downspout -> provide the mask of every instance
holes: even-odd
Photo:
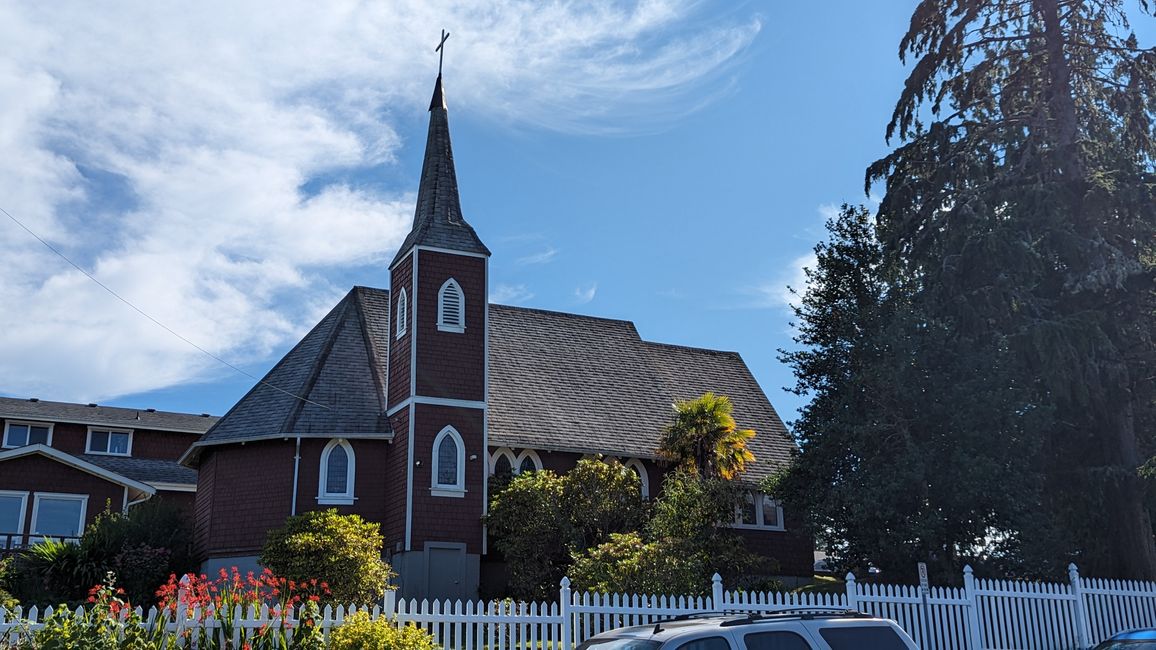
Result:
[[[291,504],[291,516],[295,516],[296,512],[298,487],[299,472],[301,436],[297,436],[295,446],[292,495]]]

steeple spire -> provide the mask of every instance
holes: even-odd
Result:
[[[414,219],[413,228],[399,249],[393,263],[397,263],[412,247],[420,245],[489,256],[490,252],[462,216],[448,123],[448,111],[444,95],[442,77],[439,70],[430,104],[430,121]],[[448,34],[443,31],[443,38],[437,49],[444,54],[443,46]]]

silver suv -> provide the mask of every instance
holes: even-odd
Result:
[[[810,609],[790,609],[766,613],[754,613],[746,615],[700,614],[680,616],[648,625],[619,628],[591,637],[579,646],[578,650],[918,650],[914,642],[895,622],[850,610]]]

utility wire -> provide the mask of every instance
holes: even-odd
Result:
[[[216,361],[241,374],[265,386],[301,401],[329,410],[330,407],[297,395],[263,380],[228,362],[195,343],[158,320],[129,301],[84,269],[6,210],[0,206],[1,212],[51,251],[118,300],[172,335]]]

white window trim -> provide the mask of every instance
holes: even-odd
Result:
[[[431,495],[436,496],[462,498],[466,494],[465,481],[465,446],[461,435],[451,426],[445,426],[434,439],[432,450],[431,477]],[[442,441],[446,436],[453,437],[457,450],[457,470],[456,483],[452,485],[438,484],[439,466],[439,448]]]
[[[21,502],[17,524],[18,530],[5,530],[0,527],[0,549],[4,549],[7,545],[12,544],[19,545],[23,543],[23,538],[27,513],[27,505],[29,492],[25,491],[18,491],[0,490],[0,497],[17,497],[21,499]]]
[[[319,487],[316,499],[319,505],[351,505],[357,500],[354,493],[356,472],[356,458],[353,448],[345,438],[334,438],[329,441],[321,453],[319,471]],[[347,471],[346,488],[344,492],[327,492],[328,459],[332,450],[338,446],[342,447],[346,453],[348,461]]]
[[[781,503],[777,500],[772,499],[777,511],[778,525],[765,525],[763,521],[763,512],[761,500],[764,496],[761,492],[755,491],[747,491],[746,494],[753,494],[755,499],[755,508],[756,524],[750,524],[741,523],[742,519],[742,503],[736,505],[734,522],[733,520],[731,527],[737,529],[777,531],[785,531],[785,524],[783,516],[783,509]]]
[[[84,533],[89,495],[62,493],[36,492],[34,497],[32,517],[29,533],[29,537],[36,537],[40,539],[44,539],[50,537],[41,533],[38,528],[38,519],[41,500],[45,498],[63,500],[72,500],[79,501],[81,505],[78,526],[78,537]]]
[[[8,444],[9,428],[12,425],[22,425],[48,427],[47,439],[45,445],[51,447],[52,443],[54,424],[47,422],[12,420],[6,420],[5,425],[3,439],[3,448],[10,449],[22,447],[28,445],[12,445]]]
[[[464,292],[454,278],[449,278],[440,288],[438,294],[438,316],[437,327],[439,331],[458,333],[462,333],[465,331],[466,309]],[[444,323],[444,297],[447,290],[452,290],[456,292],[459,299],[460,315],[460,323],[456,325]]]
[[[89,425],[85,444],[86,454],[125,457],[131,457],[132,454],[133,434],[133,429],[125,429],[108,427],[90,426]],[[115,453],[104,451],[97,451],[92,449],[92,433],[95,431],[103,431],[111,433],[122,433],[128,435],[127,453]]]
[[[408,329],[409,310],[408,307],[408,296],[404,287],[399,292],[396,320],[396,338],[401,339],[407,333]]]
[[[544,468],[542,462],[536,451],[531,449],[525,449],[517,456],[517,461],[513,466],[514,474],[520,474],[522,462],[527,458],[530,458],[533,462],[535,466],[535,471],[540,471]]]
[[[510,448],[503,447],[494,451],[490,458],[489,473],[492,477],[496,471],[496,463],[500,457],[505,456],[509,462],[512,473],[517,473],[516,456]]]
[[[650,499],[650,489],[648,473],[643,463],[637,458],[632,458],[623,463],[626,467],[636,469],[640,480],[640,488],[642,499]]]

